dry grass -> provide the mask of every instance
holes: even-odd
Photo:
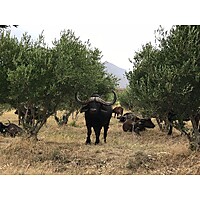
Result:
[[[121,175],[144,174],[200,174],[200,153],[196,152],[191,152],[188,148],[188,142],[186,138],[180,135],[179,131],[174,131],[174,135],[169,137],[164,133],[160,132],[157,125],[153,130],[148,130],[142,133],[142,137],[137,137],[130,133],[126,133],[122,131],[122,124],[118,123],[118,119],[112,118],[106,144],[102,142],[98,145],[94,145],[94,133],[92,133],[92,145],[85,145],[86,129],[83,115],[80,115],[76,126],[72,126],[71,117],[68,126],[58,127],[53,118],[48,119],[47,126],[43,127],[38,136],[40,140],[36,143],[18,137],[12,138],[0,136],[0,174],[66,174],[75,175],[88,174]],[[7,119],[14,123],[17,123],[17,116],[11,111],[1,116],[0,121],[8,123]]]

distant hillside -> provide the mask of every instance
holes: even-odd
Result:
[[[128,86],[128,81],[125,75],[126,70],[116,66],[116,65],[113,64],[106,61],[105,63],[104,61],[104,66],[106,67],[106,71],[110,74],[116,75],[115,76],[119,79],[121,80],[117,83],[119,83],[119,88],[126,88],[127,84]]]

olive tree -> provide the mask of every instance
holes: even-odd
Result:
[[[64,93],[63,102],[59,106],[59,110],[65,110],[65,115],[64,117],[68,118],[70,114],[77,110],[81,106],[76,102],[74,100],[74,94],[77,90],[82,96],[86,98],[93,93],[97,93],[101,95],[105,95],[111,91],[116,85],[116,79],[112,75],[105,73],[105,66],[101,62],[102,55],[98,48],[92,48],[89,40],[83,43],[80,38],[75,36],[75,33],[70,30],[65,30],[61,32],[61,37],[59,40],[55,40],[53,43],[55,46],[52,51],[53,51],[53,58],[54,56],[53,64],[57,69],[60,88]],[[68,67],[62,67],[66,65]]]
[[[9,100],[9,84],[7,78],[8,78],[7,71],[9,69],[13,69],[14,67],[14,62],[13,62],[16,56],[18,55],[19,51],[18,42],[17,38],[12,38],[9,31],[0,30],[0,113],[2,113],[10,108],[11,107],[7,104]]]
[[[200,26],[173,26],[168,34],[163,29],[159,29],[157,33],[158,33],[157,41],[160,42],[158,46],[154,47],[150,44],[146,44],[141,51],[137,52],[132,62],[133,64],[133,71],[128,73],[127,76],[129,80],[132,98],[135,100],[135,104],[142,110],[149,113],[157,113],[162,116],[165,113],[172,111],[176,114],[177,118],[181,121],[188,117],[191,119],[193,127],[193,132],[190,136],[189,132],[186,132],[191,143],[191,147],[194,149],[198,149],[200,144],[199,131],[194,119],[195,115],[199,114],[200,100],[200,91],[199,89],[200,85],[199,81],[200,71],[199,60],[200,62],[200,49],[199,45],[200,37]]]
[[[101,52],[96,48],[92,48],[90,42],[88,41],[84,43],[70,30],[60,32],[62,33],[59,40],[55,40],[51,48],[46,45],[43,33],[39,36],[37,40],[32,40],[31,36],[26,33],[23,36],[20,41],[13,39],[8,34],[7,37],[6,42],[11,43],[10,48],[8,44],[8,51],[11,55],[8,64],[6,62],[6,53],[3,48],[1,53],[4,54],[5,61],[1,62],[6,74],[3,82],[1,79],[0,83],[2,84],[7,83],[7,93],[5,93],[6,102],[20,111],[24,107],[31,112],[31,118],[33,119],[31,123],[27,123],[24,120],[23,127],[31,137],[37,138],[37,134],[48,118],[59,109],[77,108],[75,100],[75,92],[78,91],[86,96],[94,92],[105,94],[113,89],[116,84],[113,78],[105,73],[104,67],[101,62]],[[40,114],[40,118],[36,120],[36,109]],[[5,35],[3,32],[1,40],[5,39]],[[16,51],[10,51],[16,48]]]
[[[192,134],[188,137],[190,141],[190,147],[193,149],[199,149],[200,145],[200,135],[199,131],[198,126],[195,121],[195,115],[199,114],[200,104],[200,54],[200,48],[199,44],[200,40],[200,26],[195,26],[192,25],[188,26],[176,26],[171,30],[170,34],[167,39],[162,41],[161,44],[163,48],[162,50],[167,59],[167,65],[175,68],[174,73],[174,80],[172,84],[171,84],[175,91],[176,91],[175,96],[173,109],[182,119],[188,116],[191,120],[193,128]]]
[[[152,115],[155,113],[164,114],[158,112],[163,112],[168,109],[169,105],[165,103],[167,102],[166,98],[170,97],[167,95],[168,91],[168,86],[166,80],[168,78],[168,74],[164,74],[167,76],[162,78],[165,68],[160,66],[159,60],[160,52],[156,48],[151,45],[151,43],[147,43],[146,45],[142,46],[142,50],[136,53],[132,62],[133,64],[133,70],[126,74],[129,81],[129,95],[131,100],[134,105],[133,107],[138,108],[143,115]]]

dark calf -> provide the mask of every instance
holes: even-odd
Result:
[[[130,112],[126,113],[122,116],[116,118],[119,119],[119,122],[124,122],[128,119],[132,119],[132,118],[136,117],[133,113]],[[139,118],[138,117],[138,119],[139,119]]]
[[[149,118],[145,119],[141,119],[136,122],[133,126],[134,132],[138,134],[139,135],[140,135],[140,131],[144,131],[146,127],[147,128],[154,128],[155,126],[151,120],[152,119]]]
[[[9,125],[4,125],[1,121],[0,124],[0,132],[4,134],[2,135],[5,136],[7,134],[11,136],[11,137],[15,137],[17,134],[21,134],[23,131],[24,130],[15,124],[11,123],[7,124]]]
[[[136,116],[135,116],[130,119],[128,119],[124,122],[122,127],[124,132],[129,132],[127,131],[132,132],[133,128],[133,125],[139,120],[141,120]]]
[[[15,124],[11,123],[8,125],[7,126],[5,129],[5,130],[11,137],[15,137],[17,134],[21,134],[23,131],[24,130]]]
[[[111,111],[114,113],[114,119],[116,116],[117,114],[117,118],[120,114],[122,117],[123,113],[123,108],[120,106],[116,107]]]
[[[134,118],[126,120],[126,122],[124,122],[123,127],[123,131],[128,132],[126,131],[132,132],[133,132],[133,131],[139,135],[140,135],[140,131],[144,131],[146,127],[147,128],[154,128],[155,126],[151,120],[150,118],[144,119],[140,119],[137,117]]]
[[[173,127],[177,128],[180,132],[181,130],[181,135],[184,134],[188,135],[187,134],[184,130],[185,122],[186,121],[187,121],[191,120],[189,116],[182,119],[177,116],[178,115],[172,112],[169,112],[167,116],[167,123],[169,127],[168,134],[168,135],[172,135],[172,131]],[[194,123],[197,128],[197,130],[198,128],[200,133],[200,127],[199,123],[200,119],[200,114],[198,113],[194,116]]]
[[[45,117],[46,113],[42,112],[44,111],[39,109],[36,107],[31,108],[33,109],[22,107],[21,108],[16,110],[14,113],[18,115],[18,121],[19,119],[18,125],[20,125],[22,121],[22,125],[24,123],[28,125],[34,125],[35,122],[41,122],[44,118],[45,120]],[[45,122],[46,124],[46,119]]]

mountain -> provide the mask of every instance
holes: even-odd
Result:
[[[104,64],[106,72],[110,73],[108,74],[113,74],[115,76],[119,79],[120,79],[118,83],[119,83],[119,88],[126,88],[127,84],[128,86],[128,81],[125,75],[126,70],[119,67],[109,62],[105,61]]]

